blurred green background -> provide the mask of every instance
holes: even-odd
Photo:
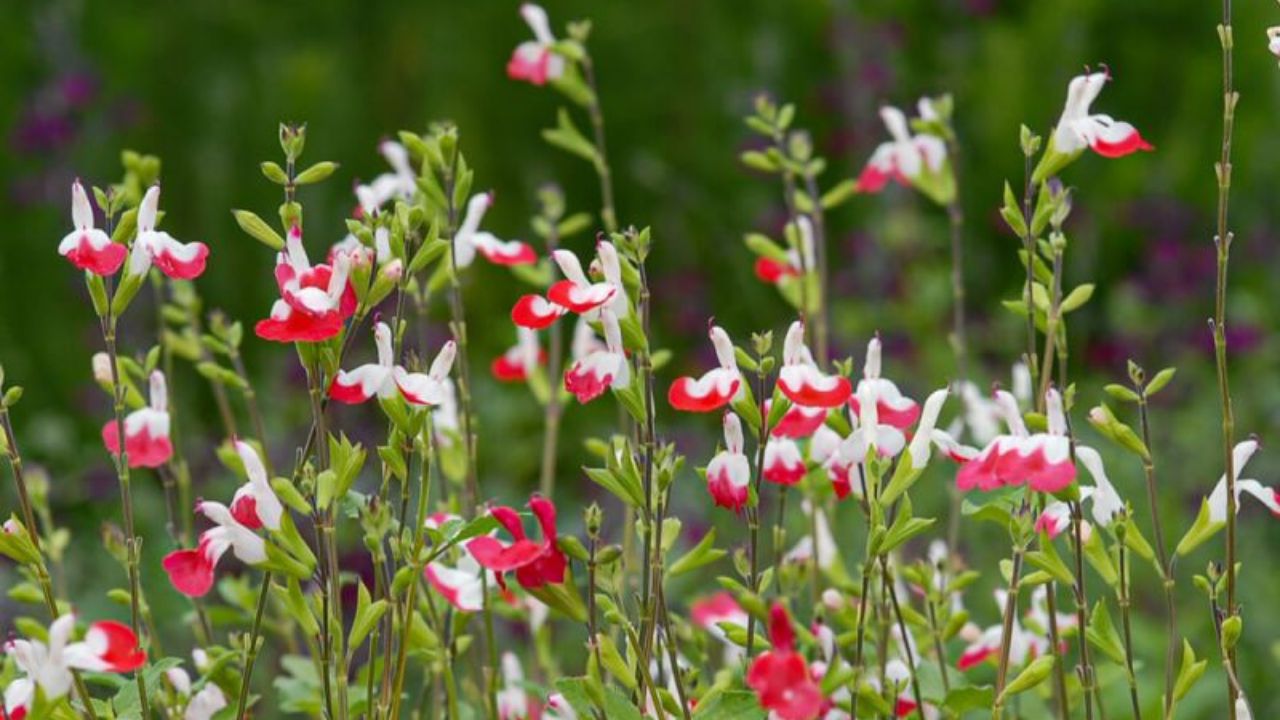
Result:
[[[1094,108],[1135,123],[1158,151],[1113,162],[1087,155],[1064,175],[1076,190],[1067,281],[1099,283],[1093,302],[1072,320],[1072,361],[1084,404],[1101,400],[1100,384],[1121,379],[1130,356],[1149,369],[1178,365],[1178,380],[1160,397],[1154,421],[1164,509],[1175,541],[1220,472],[1217,403],[1206,318],[1212,313],[1214,174],[1222,121],[1216,3],[1159,0],[1039,2],[997,0],[765,1],[666,0],[651,2],[548,2],[554,25],[589,16],[622,222],[654,227],[658,342],[677,351],[668,376],[705,362],[704,324],[710,315],[742,339],[752,329],[782,328],[791,315],[773,291],[755,281],[741,236],[752,229],[776,233],[783,214],[776,182],[743,169],[735,157],[753,141],[740,120],[759,91],[798,103],[798,118],[830,161],[826,185],[855,174],[885,132],[875,111],[883,102],[910,107],[921,94],[953,93],[960,141],[972,342],[982,361],[977,381],[1005,380],[1021,340],[1019,320],[999,307],[1022,278],[1013,239],[996,214],[1003,181],[1021,183],[1018,125],[1047,132],[1061,110],[1067,80],[1086,64],[1108,63],[1115,77]],[[279,197],[255,165],[278,156],[277,122],[308,122],[307,159],[342,162],[335,180],[303,191],[312,253],[343,236],[352,182],[384,171],[377,140],[443,118],[457,122],[479,186],[498,192],[486,226],[503,237],[526,237],[538,186],[553,180],[565,189],[571,209],[594,210],[599,200],[590,167],[545,145],[539,137],[561,103],[554,92],[507,80],[503,68],[512,47],[528,35],[514,2],[311,2],[10,0],[0,12],[0,209],[0,357],[10,382],[28,389],[16,417],[27,460],[50,473],[56,514],[78,537],[65,580],[69,595],[90,608],[121,578],[95,572],[98,525],[116,516],[114,479],[96,436],[110,409],[89,373],[89,356],[100,344],[80,278],[53,250],[68,226],[68,186],[74,176],[102,185],[119,177],[119,151],[127,147],[162,156],[166,226],[177,238],[208,242],[213,256],[199,287],[208,304],[249,323],[265,315],[274,296],[271,253],[238,231],[228,209],[243,206],[270,217]],[[946,217],[908,192],[896,190],[855,200],[830,215],[836,350],[856,358],[875,329],[887,338],[887,373],[917,397],[950,379]],[[1271,222],[1280,174],[1280,71],[1266,49],[1265,26],[1280,22],[1280,7],[1250,2],[1236,7],[1236,79],[1241,98],[1236,124],[1230,329],[1238,429],[1270,438],[1280,422],[1275,272],[1280,268]],[[1264,692],[1280,659],[1280,622],[1267,610],[1280,593],[1275,561],[1280,525],[1248,500],[1242,515],[1244,636],[1240,664],[1259,718],[1280,712],[1280,701]],[[527,391],[480,379],[482,477],[489,493],[510,503],[525,497],[535,482],[541,417]],[[267,403],[274,455],[283,461],[306,428],[304,403],[278,400],[299,384],[292,353],[250,337],[244,352]],[[520,291],[503,271],[479,263],[468,287],[477,371],[515,339],[506,312]],[[211,457],[217,430],[206,385],[191,371],[175,377],[184,445],[202,483],[232,486]],[[572,493],[584,455],[577,438],[608,430],[611,407],[574,408],[561,443],[561,487]],[[1183,630],[1212,656],[1208,608],[1188,578],[1216,556],[1212,543],[1180,567]],[[1154,681],[1164,648],[1153,575],[1140,576],[1138,638]],[[662,425],[699,466],[715,444],[715,422],[667,416]],[[1113,479],[1147,520],[1138,466],[1104,447]],[[1222,692],[1216,666],[1183,708],[1183,717],[1216,717]],[[159,484],[139,483],[143,533],[163,537]],[[140,354],[153,342],[149,308],[139,305],[124,332],[124,347]],[[965,547],[972,565],[991,570],[1003,538],[982,529]],[[682,516],[708,515],[705,493],[689,473]],[[1280,465],[1265,448],[1246,475],[1271,483]],[[978,590],[968,600],[980,622],[994,621],[994,605]],[[946,473],[937,473],[931,507],[944,508]],[[337,417],[357,434],[364,414],[343,412]],[[160,587],[155,604],[181,606]],[[0,508],[11,509],[11,486],[4,482]],[[15,608],[0,604],[0,628]]]

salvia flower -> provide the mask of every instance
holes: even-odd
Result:
[[[1235,507],[1238,514],[1240,507],[1239,501],[1242,493],[1250,495],[1262,503],[1276,516],[1280,518],[1280,492],[1253,479],[1237,479],[1235,483],[1236,502]],[[1208,498],[1209,516],[1210,522],[1223,523],[1227,521],[1227,486],[1225,472]],[[1233,468],[1238,478],[1245,466],[1260,447],[1260,443],[1254,438],[1236,444],[1233,450]]]
[[[178,550],[170,553],[163,559],[163,566],[176,590],[191,597],[204,596],[212,586],[215,568],[222,556],[230,549],[239,560],[249,565],[259,565],[267,560],[266,542],[255,531],[264,527],[270,531],[281,530],[284,508],[270,486],[260,458],[251,446],[244,442],[236,441],[236,449],[244,465],[248,480],[235,494],[230,508],[218,502],[201,501],[195,506],[197,511],[216,524],[202,533],[196,548]]]
[[[824,423],[829,413],[829,409],[821,407],[809,407],[796,404],[792,404],[770,431],[771,436],[778,438],[802,439],[813,436]],[[772,403],[771,399],[765,401],[765,416],[769,413]]]
[[[397,199],[410,200],[416,191],[416,175],[411,164],[408,150],[400,143],[390,140],[383,140],[377,148],[391,167],[391,172],[378,175],[368,185],[356,185],[355,192],[360,210],[363,214],[371,214],[381,209],[387,202]]]
[[[121,673],[134,671],[146,662],[146,653],[139,645],[136,635],[128,626],[114,621],[102,621],[91,624],[83,639],[72,643],[76,620],[73,614],[65,614],[54,620],[48,629],[47,642],[33,639],[13,639],[3,645],[5,653],[12,658],[21,676],[11,682],[4,692],[3,713],[10,720],[23,720],[33,709],[38,688],[45,701],[55,701],[67,695],[73,683],[72,670]]]
[[[72,208],[73,230],[65,236],[58,246],[58,252],[79,268],[101,276],[110,276],[117,272],[127,256],[127,248],[122,244],[114,243],[104,231],[96,228],[93,209],[85,189],[77,178],[72,184]]]
[[[517,343],[491,362],[490,370],[495,379],[504,382],[524,382],[542,364],[546,362],[546,356],[539,345],[536,333],[529,328],[517,327]]]
[[[769,636],[772,648],[756,657],[747,672],[746,683],[756,694],[761,705],[780,720],[812,720],[818,717],[823,708],[823,695],[805,659],[795,648],[795,634],[789,614],[781,604],[775,603],[770,611]]]
[[[920,408],[914,400],[902,394],[894,382],[881,376],[881,366],[882,346],[879,337],[875,335],[868,344],[863,377],[858,383],[855,391],[849,402],[852,409],[857,414],[860,402],[875,402],[877,411],[877,417],[880,422],[904,431],[914,424],[920,415]]]
[[[476,537],[467,543],[466,548],[481,566],[498,574],[514,571],[518,582],[526,589],[535,590],[549,584],[558,585],[564,583],[568,561],[557,545],[556,509],[551,500],[535,495],[530,499],[528,506],[535,516],[543,534],[542,542],[535,542],[527,537],[518,513],[510,507],[497,506],[490,509],[491,516],[509,532],[513,542],[505,543],[491,536]]]
[[[146,192],[138,208],[136,217],[137,231],[130,258],[129,273],[135,275],[144,274],[153,265],[169,278],[192,280],[205,271],[209,248],[202,242],[181,243],[166,232],[156,229],[160,191],[160,185],[153,185]]]
[[[925,173],[937,174],[942,171],[947,155],[945,142],[940,138],[926,134],[912,135],[905,113],[895,107],[887,106],[880,109],[880,114],[892,139],[879,145],[859,176],[857,182],[857,191],[869,193],[879,192],[892,181],[908,187],[916,184]]]
[[[529,82],[535,85],[543,85],[550,80],[555,80],[561,77],[565,70],[565,60],[554,51],[556,40],[550,29],[550,24],[546,11],[539,5],[532,3],[523,3],[520,8],[520,12],[534,35],[534,40],[526,41],[516,47],[507,65],[507,73],[510,78]]]
[[[741,393],[742,379],[736,360],[734,346],[727,332],[719,326],[712,325],[709,329],[709,336],[715,351],[719,366],[696,378],[686,376],[678,378],[672,383],[668,393],[668,399],[672,407],[678,410],[694,412],[709,412],[725,406]]]
[[[825,374],[815,363],[808,348],[804,343],[804,325],[796,320],[790,327],[784,341],[783,366],[779,373],[778,386],[792,402],[809,407],[838,407],[848,400],[852,392],[852,385],[847,377]]]
[[[963,491],[977,489],[988,491],[1003,486],[1028,485],[1033,491],[1054,493],[1066,488],[1076,479],[1076,467],[1070,456],[1070,442],[1066,434],[1066,423],[1061,396],[1055,388],[1046,393],[1048,432],[1029,435],[1018,410],[1016,401],[1008,391],[997,391],[997,397],[1009,428],[1009,434],[997,436],[972,460],[961,466],[957,475],[957,487]]]
[[[257,322],[255,333],[263,339],[278,342],[318,342],[334,337],[342,331],[344,321],[353,315],[357,306],[355,291],[348,281],[350,266],[348,257],[339,254],[332,266],[325,264],[311,266],[302,242],[302,229],[296,223],[288,233],[285,250],[278,254],[275,276],[281,298],[274,303],[269,318]]]
[[[605,337],[605,349],[596,349],[574,362],[564,375],[564,387],[577,398],[580,403],[586,403],[602,395],[607,388],[624,388],[630,383],[630,367],[624,352],[620,329],[616,316],[608,308],[600,314]]]
[[[519,658],[515,653],[508,651],[502,654],[501,661],[502,677],[503,681],[502,688],[496,693],[498,720],[525,720],[530,717],[531,704],[529,698],[529,694],[524,685],[524,674]]]
[[[799,248],[788,248],[785,253],[785,261],[765,255],[758,256],[754,265],[754,271],[758,279],[769,284],[779,285],[801,275],[807,270],[815,267],[814,250],[814,234],[812,222],[808,216],[802,215],[797,218],[795,226],[798,232],[798,240]]]
[[[487,210],[494,202],[493,192],[474,194],[468,202],[465,215],[453,238],[454,261],[459,269],[470,266],[477,251],[492,263],[502,265],[527,265],[537,261],[536,255],[531,246],[521,241],[503,241],[491,233],[478,229]]]
[[[129,468],[143,467],[154,468],[164,465],[172,457],[173,449],[170,438],[170,416],[167,410],[167,392],[164,374],[157,369],[150,374],[150,405],[129,413],[124,419],[125,445]],[[101,434],[105,446],[114,455],[120,455],[119,424],[113,419],[103,426]]]
[[[767,441],[763,461],[763,474],[764,480],[776,484],[787,486],[796,485],[807,473],[807,467],[798,445],[793,439],[773,437]]]
[[[723,417],[725,447],[713,457],[706,469],[707,487],[716,505],[740,512],[748,500],[751,472],[749,460],[744,452],[744,439],[740,420],[737,415],[727,411]]]
[[[987,628],[963,650],[955,666],[962,671],[968,670],[981,664],[987,660],[997,658],[1001,652],[1003,635],[1003,623],[1001,622]],[[1019,666],[1042,655],[1050,650],[1048,640],[1022,627],[1016,616],[1013,621],[1010,639],[1009,659],[1012,665]],[[997,604],[1003,613],[1008,597],[1007,591],[998,590],[995,594]]]
[[[413,406],[435,406],[444,403],[445,385],[456,355],[456,344],[451,340],[445,343],[434,360],[427,374],[410,372],[394,362],[391,331],[387,323],[377,322],[374,333],[379,361],[360,366],[350,371],[340,370],[330,385],[329,396],[335,400],[349,404],[358,404],[375,397],[386,399],[399,395]]]
[[[175,667],[165,671],[165,677],[174,691],[185,704],[183,708],[182,720],[211,720],[221,710],[228,706],[227,698],[219,686],[212,682],[207,682],[201,690],[192,695],[192,681],[187,672],[181,667]]]
[[[1051,137],[1050,145],[1033,176],[1034,182],[1040,182],[1055,174],[1081,154],[1086,147],[1104,157],[1117,158],[1139,151],[1149,151],[1154,149],[1130,123],[1116,120],[1107,114],[1090,114],[1091,106],[1110,79],[1109,70],[1076,76],[1070,81],[1064,109]]]
[[[621,264],[615,246],[609,241],[599,241],[596,246],[597,256],[591,268],[598,271],[605,279],[593,283],[575,253],[562,249],[551,254],[563,277],[549,288],[547,295],[527,294],[518,299],[511,312],[512,321],[518,326],[533,329],[547,328],[566,313],[573,312],[591,321],[599,320],[602,309],[609,309],[618,318],[626,317],[630,311],[629,300],[622,282]]]
[[[1092,503],[1092,516],[1096,524],[1101,527],[1108,527],[1117,515],[1125,511],[1125,504],[1107,476],[1100,454],[1092,448],[1085,446],[1076,446],[1076,460],[1084,466],[1094,481],[1093,487],[1080,487],[1081,501],[1088,500]],[[1047,505],[1036,523],[1036,530],[1047,532],[1050,537],[1056,537],[1068,527],[1071,517],[1069,504],[1061,501],[1053,501]]]
[[[470,552],[466,550],[453,567],[439,561],[430,562],[424,570],[424,575],[433,588],[453,606],[460,611],[473,613],[482,611],[484,606],[486,579],[492,586],[497,584],[496,575],[480,566]]]

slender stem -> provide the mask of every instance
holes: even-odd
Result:
[[[1149,450],[1143,461],[1144,471],[1158,559],[1162,576],[1161,580],[1166,606],[1167,630],[1165,660],[1164,714],[1167,718],[1172,713],[1174,684],[1175,680],[1174,669],[1179,645],[1174,594],[1173,568],[1165,543],[1158,505],[1158,497],[1155,462],[1151,452],[1151,440],[1149,422],[1149,409],[1147,396],[1143,387],[1137,387],[1140,423],[1144,446]]]
[[[678,654],[667,608],[664,590],[660,582],[657,587],[658,603],[659,612],[668,654],[668,661],[671,666],[672,677],[676,690],[676,694],[684,720],[691,720],[688,698],[678,664]]]
[[[1032,289],[1034,282],[1034,264],[1036,257],[1035,239],[1031,234],[1032,214],[1031,205],[1035,187],[1032,180],[1032,159],[1028,154],[1024,162],[1024,189],[1022,211],[1027,230],[1022,237],[1025,260],[1025,282],[1023,298],[1026,308],[1026,322],[1027,342],[1026,361],[1032,377],[1032,388],[1037,386],[1036,378],[1038,366],[1036,352],[1036,332],[1034,316],[1034,304],[1032,300]]]
[[[821,199],[821,194],[814,172],[805,172],[803,176],[806,192],[813,204],[813,209],[810,215],[813,226],[815,259],[818,279],[815,342],[818,365],[825,369],[830,359],[830,342],[829,311],[827,299],[827,292],[829,277],[825,220]]]
[[[1057,618],[1057,594],[1056,583],[1052,582],[1046,583],[1046,603],[1048,618],[1050,647],[1054,653],[1058,652],[1061,647],[1060,635]],[[1065,669],[1062,662],[1055,662],[1054,667],[1055,689],[1056,704],[1061,720],[1068,720],[1070,716],[1070,701],[1067,693]]]
[[[762,485],[764,457],[769,433],[767,414],[763,414],[757,444],[754,484],[756,504],[748,507],[749,539],[748,551],[750,568],[749,573],[749,585],[753,593],[758,592],[759,569],[758,562],[759,549],[758,544],[760,526],[759,515],[759,507]],[[755,626],[754,617],[748,614],[748,629],[746,650],[748,658],[754,654]],[[762,398],[766,385],[765,373],[761,369],[757,374],[757,394]],[[779,525],[782,520],[779,514]]]
[[[1126,666],[1132,710],[1135,720],[1141,720],[1142,715],[1136,676],[1134,670],[1134,659],[1130,612],[1131,603],[1129,585],[1127,555],[1127,549],[1121,541],[1118,548],[1119,556],[1119,578],[1118,599],[1121,611]]]
[[[593,62],[589,54],[586,54],[581,63],[585,80],[591,91],[591,95],[588,110],[593,130],[596,153],[594,163],[599,180],[601,199],[600,217],[606,232],[611,234],[618,231],[618,225],[611,171],[607,155],[605,136],[605,125],[599,97]]]
[[[924,704],[916,671],[916,663],[912,649],[910,632],[904,619],[894,586],[886,557],[882,555],[880,561],[884,586],[896,618],[901,639],[902,648],[906,658],[917,712],[920,718],[924,720],[923,708]]]
[[[420,485],[417,507],[417,515],[412,548],[412,561],[416,578],[421,577],[426,563],[419,567],[419,559],[422,553],[426,535],[422,530],[425,522],[429,496],[431,487],[431,477],[434,458],[430,442],[421,442]],[[408,596],[401,625],[402,636],[397,660],[393,687],[391,712],[387,717],[398,718],[406,671],[410,629],[415,613],[418,583],[415,579],[407,589]],[[431,437],[432,432],[429,420],[427,426],[423,431],[426,437]],[[490,636],[492,629],[490,624],[488,628]],[[493,638],[489,637],[490,646]],[[489,652],[494,652],[491,646]]]
[[[253,671],[260,647],[259,637],[271,586],[271,572],[266,572],[263,577],[262,584],[247,648],[237,706],[236,719],[244,718],[248,700]]]
[[[1075,565],[1075,583],[1074,590],[1076,605],[1081,679],[1086,718],[1091,719],[1093,715],[1093,694],[1097,689],[1094,684],[1094,671],[1090,658],[1089,646],[1086,637],[1089,619],[1086,582],[1084,568],[1084,551],[1082,507],[1079,502],[1071,502],[1071,514],[1073,530]]]
[[[1233,80],[1233,53],[1232,0],[1222,0],[1222,20],[1218,30],[1222,50],[1223,114],[1221,153],[1216,166],[1217,184],[1217,204],[1215,242],[1217,253],[1217,266],[1215,290],[1215,309],[1212,327],[1222,419],[1222,446],[1225,469],[1227,502],[1225,563],[1226,581],[1226,613],[1230,618],[1238,613],[1236,579],[1236,470],[1233,466],[1234,420],[1228,372],[1226,325],[1226,305],[1229,255],[1234,234],[1229,229],[1229,201],[1232,171],[1231,157],[1235,110],[1238,99]],[[1228,683],[1228,718],[1235,720],[1237,687]],[[1224,661],[1234,674],[1236,659],[1233,649]]]
[[[934,649],[940,671],[944,694],[950,692],[950,682],[948,666],[948,660],[942,636],[942,629],[939,624],[935,604],[931,596],[926,598],[925,603],[931,636],[934,642]]]
[[[1018,599],[1025,546],[1019,541],[1014,548],[1009,586],[1003,614],[1001,649],[998,658],[998,665],[995,695],[1000,698],[1005,687],[1008,675],[1013,627],[1015,617],[1017,612]],[[1003,717],[1003,708],[999,698],[993,709],[993,718],[997,719]]]
[[[645,568],[642,584],[643,614],[642,621],[641,670],[647,671],[656,625],[657,600],[654,586],[662,582],[660,569],[661,518],[655,520],[655,498],[661,506],[661,499],[655,497],[654,472],[656,433],[656,412],[653,389],[654,384],[652,359],[647,348],[636,352],[637,372],[641,375],[645,418],[639,429],[642,458],[642,480],[645,500],[643,533],[642,537]],[[642,331],[646,340],[650,338],[651,320],[651,293],[644,256],[639,258],[637,263],[640,280],[639,309]]]

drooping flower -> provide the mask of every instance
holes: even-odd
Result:
[[[146,192],[138,208],[136,217],[137,233],[130,258],[129,273],[136,275],[144,274],[153,265],[170,278],[189,280],[199,276],[205,271],[209,248],[202,242],[181,243],[166,232],[156,229],[160,191],[160,185],[153,185]]]
[[[767,441],[763,461],[763,477],[766,481],[780,485],[789,486],[797,484],[807,473],[807,467],[798,445],[795,441],[788,438],[782,438],[772,437]]]
[[[987,628],[963,650],[955,665],[962,672],[977,666],[987,660],[997,658],[1002,650],[1003,623],[999,622]],[[1019,666],[1042,655],[1050,650],[1049,642],[1043,637],[1023,628],[1016,616],[1013,620],[1010,638],[1009,661],[1014,666]],[[995,595],[997,604],[1003,614],[1008,597],[1007,590],[996,590]]]
[[[302,242],[301,226],[293,225],[288,234],[285,250],[278,254],[275,275],[281,298],[274,303],[269,318],[257,322],[255,333],[263,339],[278,342],[318,342],[334,337],[342,331],[344,321],[353,315],[357,306],[355,291],[348,282],[349,258],[339,254],[333,266],[326,264],[311,266]]]
[[[1110,158],[1120,157],[1141,150],[1149,151],[1154,149],[1130,123],[1114,120],[1111,116],[1103,114],[1090,114],[1090,107],[1110,78],[1109,70],[1074,77],[1069,83],[1066,104],[1052,137],[1052,151],[1068,155],[1076,155],[1088,146],[1100,155]]]
[[[941,389],[930,394],[926,401],[916,429],[907,449],[913,468],[919,469],[925,467],[930,459],[932,447],[936,447],[956,463],[965,463],[977,456],[977,449],[961,444],[951,434],[936,427],[938,416],[945,401],[949,395],[949,390]]]
[[[212,586],[215,568],[222,556],[230,549],[239,560],[249,565],[259,565],[267,560],[266,542],[253,531],[263,527],[273,531],[281,529],[283,507],[267,481],[265,471],[255,451],[246,443],[237,441],[236,447],[249,478],[247,483],[237,490],[230,508],[218,502],[204,501],[197,503],[195,510],[216,524],[202,533],[196,548],[176,550],[164,557],[163,566],[176,590],[191,597],[204,596]]]
[[[726,412],[723,417],[725,447],[713,457],[706,469],[706,478],[708,489],[716,505],[740,512],[745,505],[749,496],[748,488],[751,478],[750,462],[744,453],[744,441],[740,419],[731,412]]]
[[[0,708],[10,720],[23,720],[33,711],[38,687],[45,701],[55,701],[67,695],[73,684],[72,670],[121,673],[135,671],[146,662],[146,652],[139,645],[135,634],[128,626],[114,621],[102,621],[91,624],[82,641],[71,642],[77,620],[73,614],[65,614],[52,621],[47,634],[47,642],[34,639],[16,639],[6,642],[2,648],[12,658],[21,676],[11,682],[4,692],[3,703]]]
[[[498,574],[514,571],[518,582],[526,589],[535,590],[548,584],[559,585],[565,581],[567,560],[557,543],[556,508],[549,499],[534,494],[528,504],[542,530],[543,539],[540,543],[530,540],[525,533],[519,514],[510,507],[498,506],[490,509],[491,516],[506,529],[513,539],[511,543],[504,543],[491,536],[485,535],[470,540],[465,547],[481,566]]]
[[[604,309],[600,317],[605,337],[605,348],[595,350],[574,362],[564,375],[565,388],[577,398],[580,403],[586,403],[602,395],[607,388],[624,388],[630,383],[630,367],[624,352],[620,328],[616,317],[611,310]]]
[[[539,5],[532,3],[523,3],[519,10],[534,35],[534,40],[522,42],[514,51],[507,65],[506,72],[511,79],[526,81],[539,86],[561,77],[565,70],[565,60],[553,50],[557,40],[552,33],[546,11]]]
[[[863,377],[859,382],[849,402],[854,412],[858,412],[860,402],[876,402],[878,421],[904,431],[916,422],[920,414],[920,408],[914,400],[903,395],[893,381],[881,377],[881,343],[878,335],[872,338],[868,344]]]
[[[360,366],[350,371],[340,370],[330,385],[329,396],[335,400],[349,404],[358,404],[375,397],[386,399],[399,394],[412,406],[435,406],[444,402],[445,386],[456,355],[456,344],[451,340],[445,343],[434,360],[428,373],[412,373],[394,362],[391,333],[389,326],[380,321],[375,327],[378,361]]]
[[[492,585],[496,585],[496,576],[491,572],[484,569],[468,551],[464,551],[456,565],[452,567],[440,561],[430,562],[424,570],[424,575],[433,588],[448,602],[460,611],[474,613],[484,609],[485,574],[488,573],[488,582]]]
[[[795,635],[789,615],[781,604],[775,603],[770,611],[769,636],[773,648],[760,654],[752,663],[746,674],[746,684],[755,692],[762,707],[770,711],[780,720],[813,720],[818,717],[823,705],[822,691],[813,677],[806,659],[794,648]]]
[[[378,150],[391,167],[391,172],[379,174],[368,185],[356,185],[355,192],[360,210],[363,214],[370,214],[379,210],[388,202],[395,199],[410,200],[417,190],[416,175],[411,164],[408,150],[400,143],[390,140],[384,140],[378,144]]]
[[[712,325],[709,329],[709,335],[720,366],[697,378],[685,376],[676,379],[669,388],[668,399],[672,407],[678,410],[693,412],[709,412],[720,408],[732,401],[741,391],[742,379],[737,363],[733,343],[725,330],[719,326]]]
[[[797,404],[792,404],[770,431],[771,436],[781,438],[801,439],[813,436],[818,429],[823,425],[829,413],[829,408],[819,407],[809,407]],[[772,400],[765,400],[765,414],[767,415],[772,405]]]
[[[1108,527],[1118,514],[1124,512],[1125,504],[1107,476],[1100,454],[1092,448],[1085,446],[1076,446],[1076,460],[1084,466],[1094,481],[1093,487],[1080,487],[1080,501],[1090,500],[1092,504],[1092,515],[1095,523],[1101,527]],[[1056,537],[1068,527],[1071,518],[1070,507],[1067,503],[1055,500],[1047,505],[1036,523],[1036,530],[1047,532],[1051,538]]]
[[[170,416],[167,410],[167,390],[164,374],[157,369],[150,374],[150,405],[129,413],[124,419],[125,447],[129,468],[144,467],[153,468],[162,466],[172,457],[173,449],[170,438]],[[112,419],[103,426],[101,434],[105,447],[114,455],[120,454],[119,423]]]
[[[1242,493],[1247,493],[1262,503],[1275,515],[1280,518],[1280,491],[1252,479],[1238,479],[1245,466],[1260,447],[1260,443],[1256,439],[1252,438],[1236,445],[1233,449],[1233,469],[1236,476],[1235,489],[1236,498],[1235,507],[1238,514],[1240,507],[1240,498]],[[1226,523],[1228,511],[1226,477],[1224,472],[1208,499],[1209,520],[1214,523]]]
[[[828,375],[818,368],[804,342],[804,325],[797,320],[790,326],[784,342],[783,366],[779,374],[777,385],[792,402],[809,407],[837,407],[845,403],[852,393],[852,385],[847,377],[835,375]]]
[[[1076,468],[1070,456],[1070,442],[1066,435],[1066,423],[1061,396],[1056,389],[1050,389],[1046,395],[1046,406],[1048,418],[1048,432],[1031,435],[1027,431],[1013,396],[1006,391],[997,391],[997,397],[1010,432],[996,437],[972,460],[961,466],[957,474],[957,487],[963,491],[977,489],[988,491],[1003,486],[1014,486],[1026,484],[1034,491],[1052,493],[1062,490],[1075,480]]]
[[[517,327],[517,343],[491,362],[490,370],[495,379],[504,382],[523,382],[547,359],[539,345],[536,333],[532,330],[524,327]]]
[[[564,315],[573,312],[591,321],[599,321],[602,310],[607,308],[618,318],[626,317],[630,311],[629,301],[622,280],[621,264],[615,246],[609,241],[599,241],[596,246],[597,256],[591,267],[603,276],[603,281],[592,282],[577,256],[568,250],[558,249],[551,255],[564,277],[552,284],[545,297],[535,294],[527,294],[518,299],[511,312],[512,321],[518,326],[533,329],[544,329]]]
[[[912,135],[905,114],[894,106],[881,107],[880,114],[892,139],[879,145],[857,179],[858,192],[875,193],[883,189],[891,180],[905,186],[915,185],[924,173],[940,173],[948,156],[945,143],[941,138],[926,134]]]
[[[479,230],[479,226],[487,210],[494,202],[493,192],[474,194],[468,202],[464,218],[453,238],[454,261],[458,268],[464,268],[470,266],[477,251],[492,263],[502,265],[525,265],[535,263],[537,259],[536,254],[529,244],[515,240],[503,241],[491,233]]]
[[[797,218],[795,225],[797,229],[799,249],[793,248],[786,249],[784,261],[765,255],[758,256],[754,265],[754,271],[758,279],[769,284],[777,285],[796,277],[815,267],[814,250],[814,234],[812,222],[808,216],[802,215]]]
[[[101,276],[110,276],[119,270],[129,252],[125,245],[113,242],[105,232],[95,227],[93,208],[84,188],[78,179],[72,184],[72,216],[74,228],[59,243],[58,252],[79,268]]]

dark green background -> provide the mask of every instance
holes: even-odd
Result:
[[[1020,281],[1014,241],[995,213],[1004,179],[1021,183],[1018,125],[1047,131],[1061,109],[1066,82],[1086,64],[1109,63],[1115,77],[1094,108],[1135,123],[1158,151],[1113,162],[1088,155],[1065,172],[1076,192],[1067,280],[1100,284],[1093,302],[1072,321],[1072,357],[1083,403],[1094,404],[1132,356],[1150,369],[1177,364],[1180,375],[1156,408],[1155,431],[1164,509],[1177,538],[1221,470],[1207,318],[1212,313],[1214,175],[1221,125],[1221,71],[1213,2],[1008,2],[1000,0],[731,2],[550,2],[554,24],[589,15],[623,222],[654,227],[658,338],[681,358],[667,375],[706,356],[702,330],[711,315],[743,339],[750,329],[781,328],[790,315],[773,292],[755,282],[741,236],[750,229],[775,232],[781,210],[776,183],[742,169],[735,155],[754,142],[740,121],[758,91],[793,101],[831,165],[827,183],[854,174],[884,133],[874,110],[883,102],[911,106],[920,94],[954,93],[961,145],[961,195],[968,219],[967,256],[973,342],[984,364],[980,381],[1003,380],[1021,338],[1019,321],[998,307]],[[53,250],[68,226],[67,187],[75,175],[101,185],[119,176],[118,152],[125,147],[162,155],[166,227],[178,237],[211,245],[210,270],[198,283],[209,304],[249,323],[265,315],[273,296],[270,253],[238,231],[228,209],[243,206],[270,217],[279,198],[255,166],[278,155],[274,128],[282,119],[309,123],[308,159],[343,163],[334,180],[303,192],[312,252],[342,236],[351,182],[383,171],[377,139],[445,117],[458,123],[478,184],[499,194],[486,226],[503,236],[525,236],[537,186],[553,180],[565,187],[572,209],[594,209],[598,193],[590,167],[540,142],[560,102],[553,92],[509,81],[503,69],[511,47],[528,36],[512,2],[81,2],[17,0],[0,9],[0,178],[0,356],[10,381],[28,389],[16,418],[28,460],[49,469],[59,519],[78,533],[69,586],[77,601],[90,606],[116,578],[94,572],[97,525],[114,516],[114,481],[95,435],[109,408],[89,377],[88,355],[99,343],[79,278]],[[878,328],[889,346],[888,373],[919,397],[950,375],[945,217],[907,192],[857,199],[830,215],[836,348],[860,359],[865,337]],[[1280,21],[1280,7],[1258,2],[1236,8],[1236,81],[1239,89],[1232,222],[1237,231],[1230,298],[1234,381],[1239,432],[1274,436],[1278,419],[1274,211],[1280,71],[1266,49],[1265,26]],[[1280,588],[1271,553],[1280,541],[1280,526],[1248,499],[1242,517],[1246,627],[1241,666],[1259,718],[1280,709],[1264,690],[1279,659],[1280,624],[1268,610]],[[508,502],[526,495],[536,476],[539,416],[526,392],[481,381],[482,472],[488,492]],[[304,430],[305,404],[283,398],[298,383],[291,353],[250,337],[245,352],[264,394],[278,460]],[[477,371],[513,339],[506,312],[519,291],[501,270],[477,266],[468,289]],[[200,379],[186,371],[176,378],[187,451],[205,482],[232,483],[212,462],[212,408]],[[1211,544],[1182,564],[1182,626],[1210,656],[1208,609],[1188,579],[1215,555]],[[573,487],[583,455],[575,438],[608,430],[612,409],[572,410],[562,448],[561,487]],[[1163,648],[1153,577],[1140,575],[1138,639],[1154,682]],[[668,416],[663,423],[697,465],[707,461],[716,423]],[[1138,467],[1105,447],[1113,478],[1146,520]],[[1181,716],[1216,718],[1221,680],[1214,667]],[[991,571],[1002,548],[998,533],[972,532],[970,563]],[[125,331],[125,348],[141,353],[151,343],[150,309],[140,304]],[[682,490],[687,518],[703,514],[709,504],[691,473]],[[143,482],[141,516],[160,533],[159,493]],[[71,107],[61,89],[73,76],[89,79],[92,97]],[[1280,465],[1264,450],[1246,475],[1271,483]],[[968,603],[983,623],[995,620],[985,591],[974,591]],[[942,507],[944,474],[938,474],[933,504]],[[359,433],[359,412],[338,415]]]

